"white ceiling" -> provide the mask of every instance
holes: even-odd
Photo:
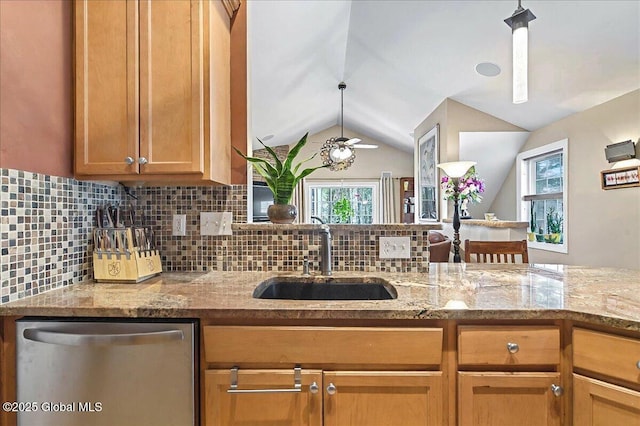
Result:
[[[275,135],[268,143],[273,146],[296,142],[305,132],[315,133],[339,123],[340,93],[337,86],[341,80],[347,83],[344,98],[345,127],[406,151],[413,151],[414,138],[408,134],[446,98],[450,98],[531,131],[579,111],[587,109],[640,87],[640,0],[591,0],[579,1],[523,0],[523,7],[530,9],[538,18],[529,24],[529,102],[515,105],[511,102],[511,29],[502,21],[515,11],[517,1],[490,1],[310,0],[286,1],[250,0],[248,4],[251,132],[256,137]],[[476,75],[474,65],[485,60],[498,64],[503,73],[493,78]]]

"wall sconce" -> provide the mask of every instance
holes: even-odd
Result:
[[[537,17],[528,9],[523,9],[520,0],[518,0],[518,7],[510,17],[503,21],[512,28],[513,58],[513,103],[517,104],[527,102],[528,98],[528,23]]]
[[[452,162],[437,164],[438,168],[442,169],[444,173],[452,179],[454,192],[453,196],[454,206],[453,224],[454,232],[453,247],[454,245],[454,263],[461,263],[460,250],[460,238],[459,231],[460,227],[459,206],[458,204],[459,200],[459,179],[465,175],[470,168],[476,165],[476,162],[468,161],[459,161],[457,162]]]

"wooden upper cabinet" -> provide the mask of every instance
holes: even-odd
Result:
[[[203,131],[204,111],[203,94],[204,90],[203,73],[203,10],[204,2],[197,0],[166,0],[160,1],[140,0],[140,158],[148,161],[140,166],[141,173],[203,173],[204,137]]]
[[[138,159],[139,135],[137,39],[138,35],[138,7],[135,1],[83,0],[75,2],[75,47],[76,51],[75,74],[75,172],[79,175],[106,174],[113,175],[124,175],[138,172],[137,163],[129,165],[124,161],[128,157]]]
[[[211,181],[230,183],[230,24],[222,5],[210,0],[132,0],[122,1],[100,0],[77,0],[75,4],[76,18],[76,176],[85,179],[188,182],[195,183]],[[221,20],[219,8],[226,17]]]

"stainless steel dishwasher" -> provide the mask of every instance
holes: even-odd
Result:
[[[146,322],[126,320],[71,320],[26,318],[17,321],[17,388],[18,426],[95,426],[194,425],[194,370],[196,321]]]

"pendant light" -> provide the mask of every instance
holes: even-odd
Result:
[[[527,102],[528,96],[528,23],[537,17],[528,9],[523,9],[521,5],[521,0],[518,0],[518,7],[510,17],[503,21],[512,28],[513,58],[513,103],[517,104]]]

